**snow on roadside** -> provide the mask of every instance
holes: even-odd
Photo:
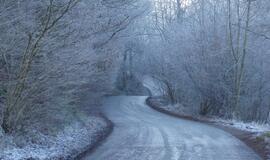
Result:
[[[268,124],[261,124],[254,122],[246,123],[248,122],[243,122],[235,120],[226,120],[219,118],[210,118],[210,121],[221,124],[227,126],[233,127],[241,130],[250,132],[254,133],[269,132],[270,130],[270,125]]]
[[[232,127],[237,129],[254,133],[261,133],[270,132],[270,124],[260,124],[255,122],[251,122],[249,123],[236,120],[226,120],[221,118],[215,117],[205,117],[197,115],[196,118],[200,119],[201,120],[205,120],[211,122],[216,123],[227,126]],[[190,116],[194,116],[188,109],[180,104],[174,104],[176,105],[171,105],[159,106],[159,107],[168,111],[177,113],[178,114]]]
[[[10,142],[6,143],[5,146],[0,147],[1,150],[0,155],[0,160],[12,160],[33,159],[38,160],[69,159],[73,158],[79,154],[87,150],[97,143],[97,139],[108,131],[109,124],[105,119],[99,116],[92,116],[85,120],[84,123],[77,121],[70,125],[66,127],[63,131],[59,132],[56,136],[47,136],[37,133],[40,138],[44,138],[45,141],[49,144],[47,145],[30,144],[21,148],[17,147],[16,145],[12,143],[12,137],[8,136],[3,136],[0,140],[0,146],[2,140]]]

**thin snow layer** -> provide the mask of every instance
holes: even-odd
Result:
[[[209,121],[217,123],[223,125],[228,126],[242,130],[254,133],[260,133],[269,132],[270,130],[270,124],[260,124],[256,122],[249,122],[251,123],[244,122],[237,120],[227,120],[215,117],[205,117],[195,116],[198,117],[200,119]],[[183,106],[180,104],[173,104],[175,105],[171,105],[157,106],[168,111],[183,115],[188,115],[192,116],[191,111],[187,108]]]
[[[252,133],[269,132],[270,130],[270,125],[268,124],[260,124],[256,122],[250,122],[250,123],[234,120],[226,120],[218,118],[214,118],[210,120],[212,121],[226,126],[230,126],[244,131],[252,132]]]
[[[37,133],[40,138],[44,138],[45,141],[47,141],[49,145],[43,146],[45,145],[30,144],[22,148],[17,147],[12,142],[13,137],[7,136],[2,136],[0,143],[4,141],[9,141],[4,144],[7,145],[2,147],[0,154],[0,160],[11,160],[34,159],[42,160],[55,159],[68,159],[73,158],[79,154],[85,151],[93,145],[95,144],[99,135],[104,134],[105,130],[108,126],[107,122],[102,117],[96,116],[92,116],[85,120],[84,123],[77,121],[70,125],[66,127],[63,131],[59,132],[56,136],[47,136]]]

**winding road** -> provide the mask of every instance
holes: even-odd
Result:
[[[221,130],[205,124],[179,119],[160,113],[145,105],[145,101],[146,97],[130,96],[120,96],[118,97],[111,97],[106,100],[103,107],[104,112],[107,116],[115,125],[113,133],[108,138],[95,152],[86,156],[83,160],[260,160],[260,158],[249,148],[243,143],[228,133]]]

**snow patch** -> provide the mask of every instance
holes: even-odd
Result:
[[[98,136],[103,135],[108,126],[107,121],[101,117],[97,116],[92,116],[83,122],[77,121],[66,127],[60,132],[55,136],[50,136],[44,135],[38,132],[36,133],[39,138],[48,143],[46,145],[36,144],[31,143],[21,148],[17,146],[13,143],[14,137],[4,135],[0,140],[0,148],[1,150],[0,155],[0,159],[7,160],[11,160],[34,159],[40,160],[55,159],[68,159],[73,158],[84,151],[85,151],[95,144]]]
[[[218,118],[214,118],[210,119],[210,121],[221,124],[226,126],[230,126],[241,130],[251,132],[253,133],[268,132],[270,131],[270,125],[268,124],[260,124],[256,122],[250,122],[250,123],[234,120],[226,120]]]

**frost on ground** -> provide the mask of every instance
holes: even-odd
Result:
[[[185,118],[192,119],[209,123],[213,123],[219,125],[225,126],[244,131],[251,133],[251,138],[255,139],[259,141],[264,141],[265,144],[269,154],[269,160],[270,160],[270,124],[260,124],[255,122],[251,122],[249,123],[236,120],[226,120],[221,118],[213,117],[208,117],[197,114],[193,111],[186,107],[180,104],[170,104],[166,99],[159,97],[152,97],[147,100],[149,105],[159,110],[164,112],[173,114]]]
[[[270,125],[268,124],[260,124],[255,122],[251,122],[249,123],[236,120],[226,120],[219,118],[211,118],[210,121],[221,124],[226,126],[230,126],[241,130],[255,133],[261,133],[270,131]]]
[[[108,132],[110,125],[106,119],[101,116],[97,115],[89,116],[83,119],[72,122],[71,124],[67,126],[61,131],[54,135],[45,135],[33,130],[32,134],[38,138],[38,142],[32,142],[22,146],[15,144],[17,136],[7,136],[0,133],[0,160],[12,160],[33,159],[37,160],[58,159],[72,159],[94,146],[100,138],[104,136]]]

